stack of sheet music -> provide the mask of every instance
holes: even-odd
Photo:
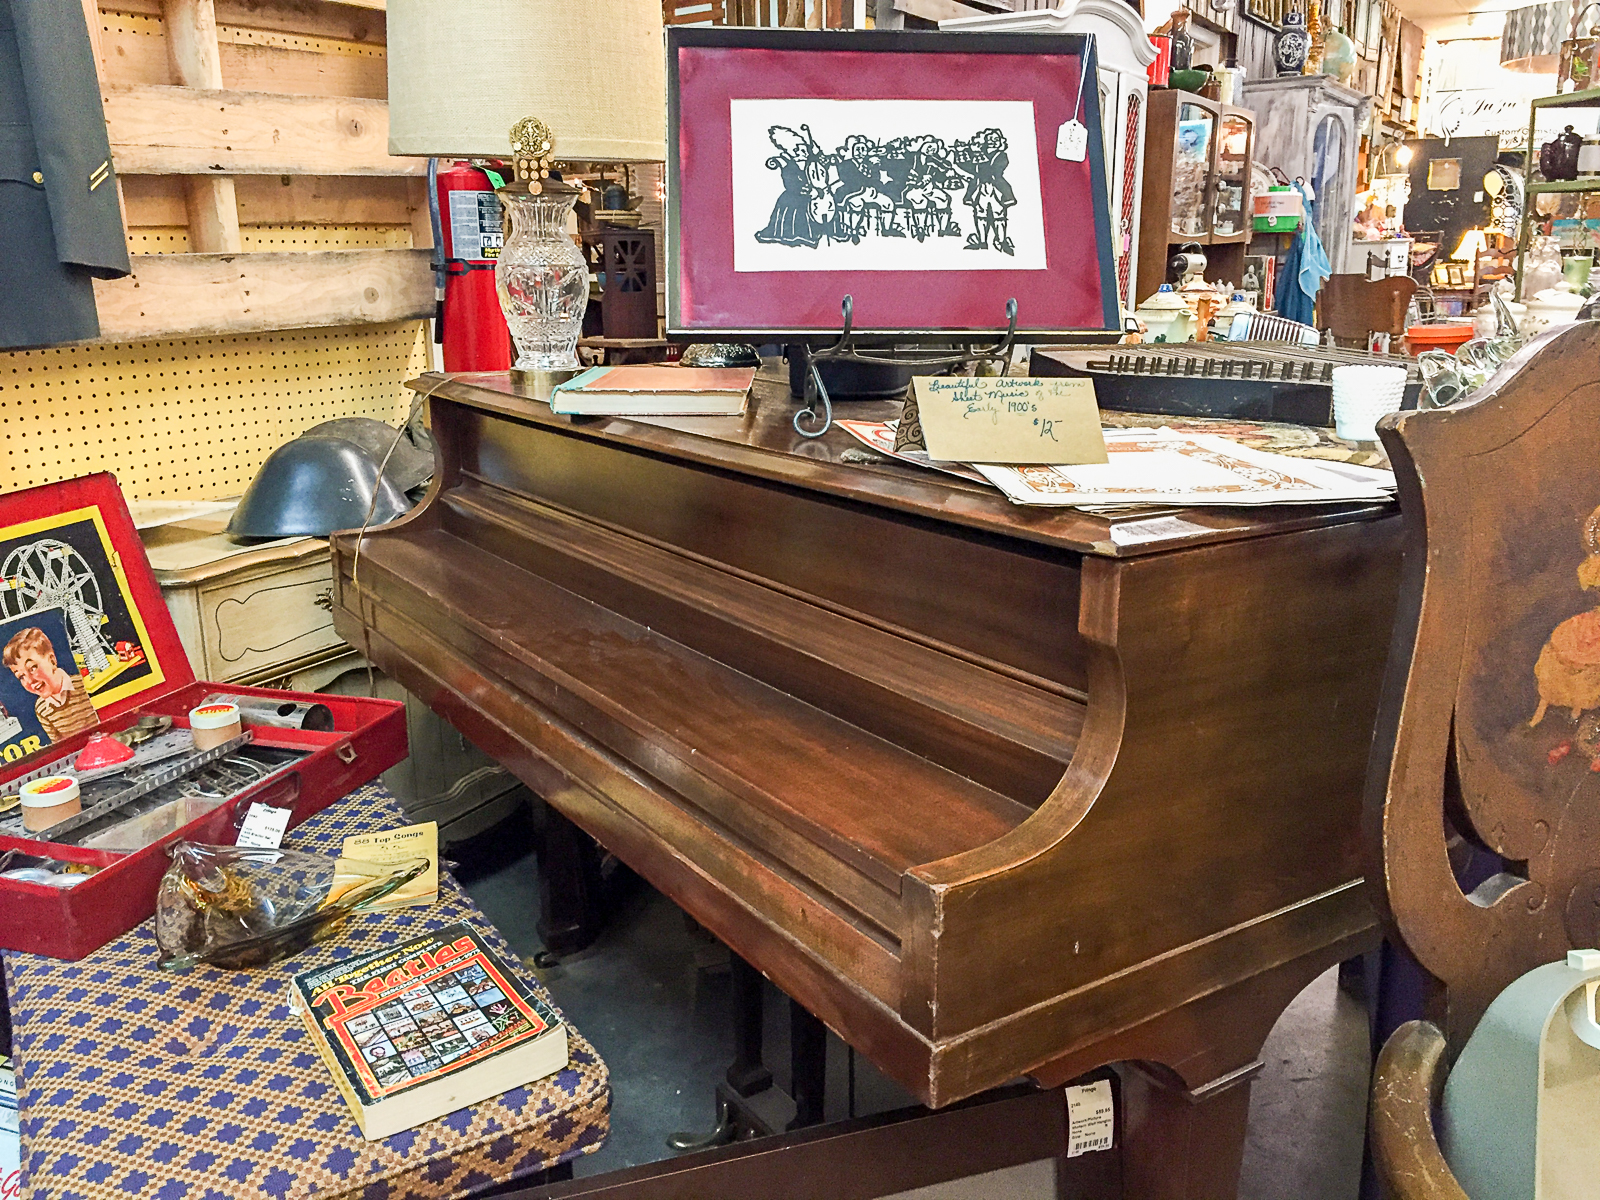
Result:
[[[1164,429],[1106,429],[1104,434],[1109,460],[1106,464],[1017,466],[936,462],[919,453],[893,451],[895,422],[840,421],[847,431],[874,449],[908,462],[990,482],[1017,504],[1084,508],[1096,511],[1148,506],[1244,506],[1390,500],[1396,485],[1392,472],[1348,463],[1309,460],[1255,450],[1223,437]]]

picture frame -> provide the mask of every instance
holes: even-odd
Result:
[[[1281,29],[1285,0],[1239,0],[1240,13],[1245,18],[1269,30],[1276,32]]]
[[[1446,263],[1450,287],[1460,288],[1467,286],[1464,268],[1460,263]]]
[[[903,31],[824,31],[686,26],[667,30],[668,122],[666,246],[667,336],[682,341],[828,342],[840,336],[842,300],[851,296],[856,336],[876,341],[917,342],[999,337],[1006,329],[1008,300],[1017,300],[1016,338],[1027,343],[1104,340],[1120,328],[1094,42],[1084,34],[966,34],[955,37]]]

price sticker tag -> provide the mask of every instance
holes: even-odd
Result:
[[[1081,162],[1086,158],[1088,143],[1088,134],[1087,127],[1075,118],[1067,121],[1059,127],[1055,153],[1058,158],[1068,161]]]
[[[1113,1144],[1114,1124],[1114,1111],[1111,1081],[1100,1080],[1090,1084],[1065,1088],[1069,1119],[1069,1134],[1068,1157],[1079,1156],[1088,1152],[1110,1150]]]
[[[247,848],[279,848],[293,811],[289,808],[280,808],[260,803],[253,803],[248,811],[236,839],[236,846]]]

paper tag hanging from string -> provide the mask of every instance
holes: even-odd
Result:
[[[1088,133],[1086,126],[1075,118],[1064,123],[1059,127],[1055,153],[1059,159],[1075,162],[1082,162],[1087,155]]]
[[[1081,119],[1083,89],[1088,72],[1086,66],[1090,60],[1089,51],[1092,46],[1092,34],[1080,64],[1080,77],[1072,117],[1059,127],[1055,152],[1057,158],[1067,161],[1082,162],[1086,158],[1088,146],[1088,131]]]

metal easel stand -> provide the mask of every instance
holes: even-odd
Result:
[[[809,354],[806,393],[806,407],[794,415],[793,424],[796,432],[806,438],[819,438],[827,432],[833,421],[832,402],[818,368],[820,362],[839,360],[894,366],[907,366],[933,371],[997,361],[1003,364],[1009,359],[1015,342],[1018,306],[1014,297],[1006,302],[1007,325],[999,340],[991,345],[968,344],[958,349],[943,347],[901,347],[863,348],[857,345],[853,325],[853,296],[847,294],[842,301],[842,333],[833,345]]]

